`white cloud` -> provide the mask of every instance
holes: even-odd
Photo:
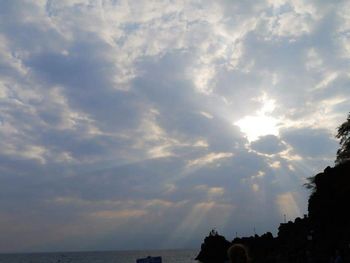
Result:
[[[194,160],[190,160],[188,163],[188,165],[189,167],[194,166],[201,166],[210,164],[217,161],[221,159],[228,158],[233,156],[233,153],[222,152],[220,153],[210,153],[204,156]]]

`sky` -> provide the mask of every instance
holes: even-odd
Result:
[[[0,0],[0,252],[197,248],[213,227],[231,241],[236,236],[248,236],[269,231],[275,234],[280,223],[306,214],[309,192],[303,186],[305,179],[334,164],[338,142],[335,137],[337,127],[345,121],[350,108],[350,76],[349,72],[350,44],[350,1],[252,0],[191,1],[59,0]]]

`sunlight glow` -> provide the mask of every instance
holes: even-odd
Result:
[[[240,129],[246,136],[249,142],[257,140],[260,136],[269,135],[279,135],[279,130],[277,125],[279,120],[268,115],[275,109],[275,101],[267,98],[264,94],[260,100],[262,101],[263,105],[261,109],[257,111],[255,115],[248,115],[234,123],[234,125],[237,125]]]
[[[287,215],[289,218],[293,218],[300,217],[302,213],[294,197],[295,193],[289,192],[288,192],[278,195],[276,201],[280,211],[281,216],[282,215]]]
[[[164,241],[166,245],[167,243],[180,239],[186,242],[198,231],[202,232],[207,230],[208,225],[217,226],[224,226],[228,223],[230,215],[231,215],[236,207],[232,204],[226,204],[220,203],[213,201],[207,201],[198,203],[193,205],[193,206],[188,213],[182,220],[180,219],[178,225],[174,227],[174,231],[171,233],[169,233],[169,239]]]

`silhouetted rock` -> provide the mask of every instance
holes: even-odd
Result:
[[[231,244],[230,242],[226,240],[223,236],[219,235],[216,231],[212,230],[209,235],[204,239],[204,243],[201,246],[201,250],[196,259],[197,260],[204,263],[222,263],[226,261],[227,259],[227,251]]]

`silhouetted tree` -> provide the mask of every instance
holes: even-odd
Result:
[[[315,177],[316,176],[312,176],[307,178],[306,177],[307,181],[308,182],[304,183],[304,185],[307,189],[311,190],[312,195],[316,190]]]
[[[346,121],[338,127],[338,132],[336,136],[336,138],[340,139],[340,147],[337,151],[337,155],[336,157],[335,164],[338,165],[345,162],[350,160],[350,112],[349,114]],[[311,194],[315,193],[316,189],[316,187],[315,180],[316,176],[312,176],[307,178],[307,182],[303,185],[308,189],[311,190]]]
[[[350,162],[344,162],[332,168],[328,167],[322,172],[316,175],[314,180],[315,184],[315,191],[310,197],[308,203],[308,209],[310,221],[310,230],[313,230],[313,242],[316,254],[323,255],[329,254],[337,248],[348,248],[350,240],[350,223],[348,215],[348,210],[350,194]]]
[[[346,161],[350,160],[350,112],[347,118],[347,119],[343,124],[338,127],[338,133],[336,136],[340,141],[340,149],[338,149],[337,153],[337,157],[335,162],[337,166],[338,165]]]

